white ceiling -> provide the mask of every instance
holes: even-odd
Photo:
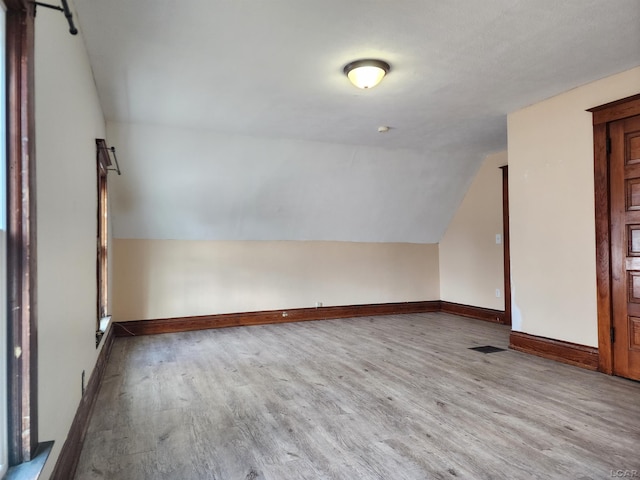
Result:
[[[279,161],[269,150],[275,138],[299,142],[289,161],[312,151],[317,142],[350,148],[379,149],[395,160],[382,169],[376,157],[370,171],[365,163],[348,179],[340,179],[340,161],[327,171],[317,171],[316,181],[334,191],[359,191],[357,177],[376,175],[393,182],[367,208],[382,211],[354,235],[342,221],[331,223],[328,212],[342,210],[346,219],[362,215],[360,202],[336,201],[332,195],[307,199],[302,208],[290,208],[285,229],[265,231],[266,219],[231,210],[226,223],[217,218],[218,234],[199,234],[199,238],[250,239],[312,239],[437,242],[485,154],[506,148],[506,114],[571,88],[640,65],[640,0],[323,0],[134,0],[75,0],[79,25],[84,36],[105,116],[109,122],[214,132],[243,143],[242,138],[265,139],[263,163]],[[364,91],[354,88],[341,71],[346,62],[365,57],[379,58],[391,63],[391,72],[376,89]],[[158,219],[158,224],[136,229],[135,218],[141,219],[150,212],[128,204],[118,231],[118,207],[114,215],[118,236],[180,237],[174,232],[161,231],[163,223],[175,222],[177,218]],[[131,197],[134,190],[146,191],[145,182],[153,182],[152,174],[127,174],[127,162],[145,162],[143,145],[119,153],[125,172],[115,193]],[[298,177],[270,178],[274,209],[301,203],[294,189],[282,187],[279,182],[308,184],[304,169],[297,168]],[[244,169],[227,169],[226,182],[238,185],[232,195],[251,197],[251,185],[244,185]],[[188,161],[190,169],[220,160],[203,152]],[[305,216],[324,219],[323,230],[302,231]],[[156,165],[175,168],[180,158],[157,159]],[[164,178],[163,192],[172,191],[171,178]],[[376,132],[381,124],[392,127],[386,135]],[[428,172],[429,182],[415,172]],[[434,179],[445,181],[447,187],[438,186]],[[139,197],[139,205],[152,202]],[[403,192],[399,201],[394,192]]]

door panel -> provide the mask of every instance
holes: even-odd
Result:
[[[635,224],[633,225],[627,225],[627,229],[628,249],[627,256],[640,256],[640,225]]]
[[[611,123],[609,127],[611,144],[610,165],[611,218],[612,302],[614,335],[613,350],[613,374],[640,380],[640,115]]]
[[[634,317],[629,317],[629,328],[630,336],[629,334],[630,342],[630,349],[636,351],[640,351],[640,318]]]

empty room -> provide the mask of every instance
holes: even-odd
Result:
[[[0,175],[0,314],[2,373],[0,377],[0,478],[27,480],[276,480],[577,479],[640,478],[640,4],[639,0],[337,1],[108,0],[1,0],[3,73]]]

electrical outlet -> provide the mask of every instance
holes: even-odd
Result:
[[[287,317],[288,315],[289,314],[285,311],[282,312],[282,317]]]
[[[316,302],[316,308],[319,308],[323,306],[323,303],[321,302]]]
[[[495,294],[496,298],[500,298],[501,296],[501,291],[498,287],[495,292]]]
[[[495,243],[497,244],[501,244],[502,242],[502,238],[501,234],[496,234],[495,239]]]

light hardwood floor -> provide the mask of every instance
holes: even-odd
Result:
[[[441,313],[432,313],[245,327],[116,339],[81,456],[76,479],[144,480],[264,480],[371,479],[396,480],[453,479],[606,479],[624,471],[640,470],[640,383],[592,372],[512,351],[484,354],[468,349],[481,344],[507,348],[509,328]]]

